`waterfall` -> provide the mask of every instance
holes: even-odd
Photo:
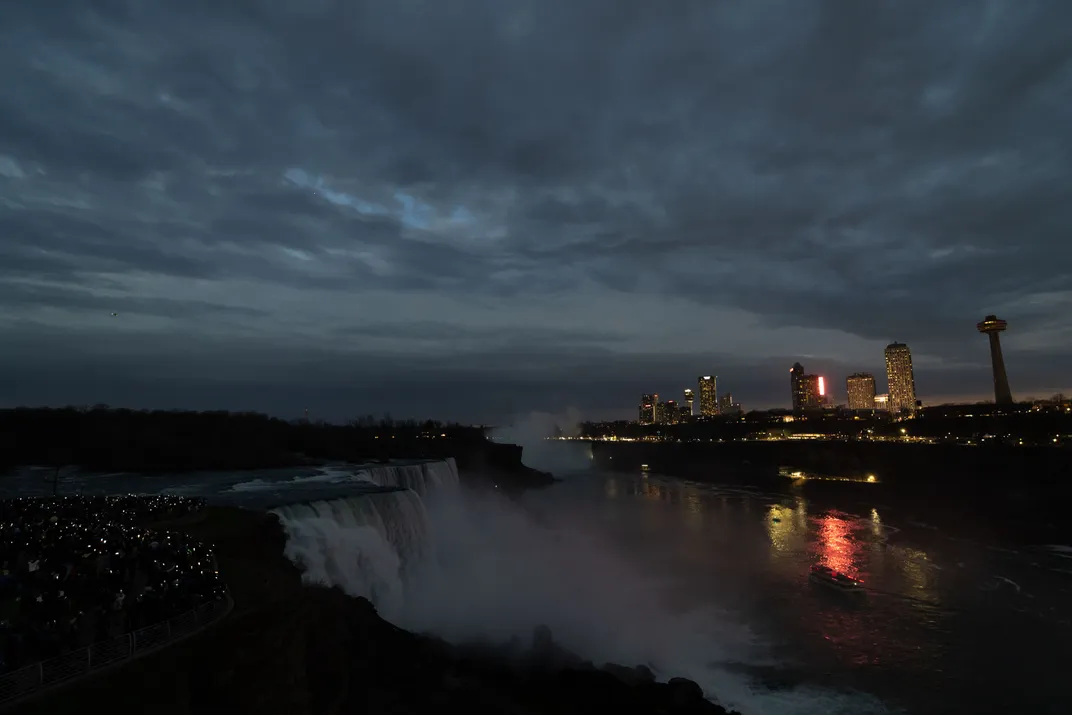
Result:
[[[389,492],[372,493],[344,498],[283,506],[271,510],[279,519],[288,536],[284,555],[303,569],[303,580],[307,583],[339,586],[350,595],[363,596],[389,611],[400,607],[404,594],[403,586],[407,573],[419,563],[431,547],[428,537],[428,520],[424,505],[417,493],[409,489]]]
[[[869,700],[805,688],[761,693],[740,665],[772,666],[763,642],[732,615],[708,603],[686,608],[677,603],[676,583],[659,573],[638,570],[626,551],[607,539],[598,526],[600,512],[559,502],[541,520],[496,492],[457,489],[457,468],[451,461],[365,467],[351,476],[396,489],[309,501],[273,508],[287,534],[286,556],[302,568],[305,583],[338,586],[349,595],[369,598],[386,620],[414,632],[431,632],[451,642],[506,642],[513,638],[528,639],[537,625],[548,625],[557,643],[597,663],[648,664],[660,680],[678,675],[690,678],[740,712],[773,714],[885,712]]]
[[[456,488],[460,484],[456,463],[452,457],[442,461],[424,462],[407,465],[388,465],[363,468],[362,477],[380,486],[396,486],[411,490],[423,495],[435,490]]]
[[[398,612],[404,604],[406,580],[418,566],[430,560],[435,546],[428,537],[428,515],[422,497],[437,491],[447,494],[455,493],[460,481],[453,457],[443,461],[365,467],[355,476],[383,487],[399,487],[396,491],[358,494],[344,497],[281,506],[270,511],[277,516],[287,535],[286,556],[303,570],[303,580],[308,583],[339,586],[351,596],[365,596],[386,613]]]

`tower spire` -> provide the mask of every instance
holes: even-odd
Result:
[[[998,318],[994,315],[988,315],[977,326],[978,331],[988,335],[990,344],[994,387],[995,391],[995,403],[1001,405],[1008,405],[1014,403],[1008,381],[1000,343],[1000,332],[1007,330],[1007,322]]]

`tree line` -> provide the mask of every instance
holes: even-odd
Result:
[[[288,421],[253,412],[162,410],[136,410],[97,405],[90,407],[41,408],[24,407],[0,410],[0,471],[23,465],[55,466],[74,465],[97,471],[129,471],[133,472],[248,469],[293,466],[332,460],[371,460],[397,458],[447,457],[464,446],[475,446],[486,441],[486,428],[432,420],[393,420],[389,415],[376,419],[370,415],[339,425],[303,420]]]

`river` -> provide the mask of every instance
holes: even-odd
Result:
[[[554,522],[573,523],[585,517],[645,571],[665,577],[677,608],[683,611],[716,605],[753,632],[777,663],[766,667],[744,662],[739,666],[773,687],[814,686],[872,694],[888,706],[919,714],[979,712],[1066,713],[1071,695],[1066,668],[1072,657],[1072,549],[1065,545],[983,543],[963,535],[955,522],[920,523],[911,514],[860,499],[815,501],[789,491],[774,493],[642,475],[575,473],[552,491],[531,495],[527,500]],[[861,600],[808,583],[809,567],[819,562],[862,579],[868,592]]]

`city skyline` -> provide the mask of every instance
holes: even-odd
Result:
[[[911,349],[907,344],[895,341],[886,345],[883,352],[885,368],[881,373],[886,379],[886,393],[880,393],[874,373],[859,370],[844,377],[844,393],[839,394],[834,387],[834,381],[823,375],[807,372],[798,360],[789,370],[789,394],[788,407],[794,411],[837,406],[860,410],[915,411],[924,401],[919,398]],[[976,325],[977,332],[989,335],[991,371],[993,376],[994,395],[992,399],[978,398],[944,400],[931,404],[986,402],[997,401],[1000,405],[1013,403],[998,334],[1007,330],[1007,322],[990,313]],[[716,375],[698,377],[699,391],[702,397],[707,385],[717,408],[704,414],[712,415],[722,411],[723,393],[718,391]],[[1046,398],[1064,391],[1059,389],[1027,399]],[[691,407],[693,390],[685,388],[686,401]],[[729,405],[738,404],[726,393]],[[756,409],[778,409],[782,406],[764,407]],[[649,408],[650,415],[655,416],[654,408]]]
[[[900,3],[845,9],[829,2],[773,3],[469,0],[462,3],[325,2],[205,3],[159,0],[127,13],[124,3],[12,3],[0,27],[0,73],[9,89],[0,99],[0,335],[0,405],[91,404],[248,410],[339,419],[367,412],[497,423],[531,411],[632,417],[638,395],[653,388],[676,398],[709,370],[748,408],[785,406],[785,371],[798,360],[840,396],[847,373],[883,370],[875,358],[893,338],[911,344],[919,398],[928,403],[994,394],[990,358],[973,323],[993,313],[1016,327],[1002,346],[1016,398],[1071,390],[1072,330],[1068,324],[1072,165],[1068,74],[1059,70],[1072,13],[1068,3]]]

